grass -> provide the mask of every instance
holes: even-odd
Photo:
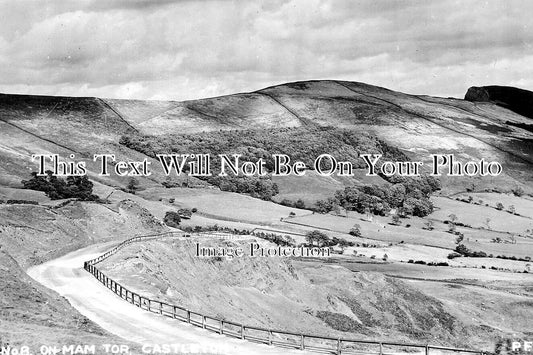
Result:
[[[488,229],[486,223],[488,217],[490,220],[489,225],[491,229],[495,230],[521,234],[526,234],[526,230],[533,229],[533,219],[526,218],[521,216],[513,215],[505,211],[499,211],[493,208],[489,207],[459,202],[448,198],[440,197],[433,197],[433,201],[436,208],[435,212],[430,217],[442,221],[448,220],[451,213],[455,214],[458,218],[458,222],[464,223],[476,228],[484,228]],[[530,205],[529,201],[524,200],[524,203],[519,205],[520,208],[516,207],[519,214],[521,209],[525,211],[525,207]],[[497,201],[497,196],[492,198]]]
[[[236,222],[264,224],[271,224],[275,222],[279,222],[281,218],[288,217],[292,211],[297,215],[303,215],[309,213],[309,211],[282,206],[275,203],[261,200],[237,193],[223,192],[216,189],[160,188],[153,187],[145,190],[138,193],[138,195],[145,198],[153,201],[162,198],[170,208],[177,206],[188,208],[198,208],[197,214],[208,218],[219,219]],[[175,198],[174,203],[168,203],[170,198]]]

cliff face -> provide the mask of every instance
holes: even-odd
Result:
[[[513,87],[501,86],[484,86],[482,87],[470,87],[465,96],[465,100],[476,102],[491,102],[524,116],[533,119],[533,92]]]

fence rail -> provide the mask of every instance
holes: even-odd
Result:
[[[224,335],[249,341],[286,348],[312,351],[321,353],[342,355],[355,354],[369,354],[390,355],[384,351],[384,347],[418,349],[425,355],[429,355],[431,350],[485,355],[483,351],[479,350],[454,348],[441,346],[349,339],[328,337],[255,327],[214,317],[190,310],[182,306],[169,304],[158,300],[154,300],[134,292],[110,278],[95,266],[113,255],[126,246],[136,242],[169,237],[176,237],[185,236],[175,232],[157,234],[133,237],[120,243],[97,258],[84,262],[84,269],[90,273],[100,282],[119,297],[132,304],[144,310],[182,321],[195,326]],[[370,352],[367,347],[376,347],[375,351]]]

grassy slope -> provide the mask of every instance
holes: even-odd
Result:
[[[503,167],[508,174],[496,179],[444,179],[445,192],[463,191],[474,182],[477,190],[492,186],[510,188],[520,185],[531,193],[531,165],[524,165],[522,158],[530,154],[520,139],[531,139],[531,134],[521,129],[505,125],[505,121],[524,123],[523,117],[490,104],[468,102],[460,100],[410,96],[358,83],[343,83],[327,81],[283,85],[254,93],[181,103],[108,100],[122,117],[95,98],[76,98],[9,96],[0,96],[0,199],[23,198],[48,202],[41,194],[16,189],[35,167],[28,157],[35,153],[57,153],[65,157],[72,152],[87,159],[94,152],[114,152],[123,159],[143,160],[143,155],[118,145],[118,138],[133,127],[153,134],[170,133],[190,133],[223,129],[242,129],[280,126],[331,125],[372,132],[385,141],[404,150],[413,159],[424,159],[432,152],[458,153],[463,159],[484,157],[509,163]],[[106,209],[91,211],[68,207],[57,216],[40,207],[0,206],[2,228],[9,228],[10,238],[2,238],[2,251],[9,253],[2,264],[15,278],[8,282],[21,282],[20,269],[11,266],[13,259],[22,265],[40,261],[66,251],[63,246],[74,248],[88,241],[90,234],[84,230],[114,234],[121,232],[116,223],[134,223],[134,220]],[[238,195],[220,193],[207,190],[150,190],[165,178],[156,172],[150,179],[141,179],[141,186],[149,190],[132,197],[160,218],[176,205],[199,207],[204,216],[198,215],[185,224],[224,225],[252,229],[252,223],[270,224],[269,228],[285,229],[302,234],[312,228],[280,222],[291,210]],[[315,215],[306,217],[311,225],[332,227],[337,231],[329,234],[349,238],[344,233],[355,223],[361,224],[365,236],[389,242],[407,242],[449,248],[454,248],[454,237],[445,232],[446,226],[436,221],[437,231],[429,233],[420,230],[423,220],[411,219],[412,228],[387,226],[387,221],[372,223],[360,221],[360,215],[353,219]],[[496,254],[531,255],[527,239],[518,239],[517,245],[488,243],[495,236],[509,238],[507,234],[475,229],[461,229],[470,240],[467,245],[476,250],[490,250]],[[325,195],[338,186],[337,181],[327,185],[311,176],[309,183],[299,184],[290,178],[280,182],[282,194],[311,200]],[[126,179],[95,177],[96,165],[90,164],[90,176],[100,182],[96,187],[102,197],[114,190],[111,200],[117,203],[127,195],[109,186],[124,186]],[[478,215],[468,216],[460,211],[472,207],[447,203],[447,207],[438,212],[441,219],[454,212],[463,223],[479,223],[479,216],[490,210],[480,209]],[[514,203],[519,213],[528,215],[529,205],[521,200],[501,199],[505,206]],[[24,298],[28,289],[26,283],[19,291],[10,283],[8,287],[18,291],[6,298],[13,305],[18,297]],[[500,211],[493,219],[514,218],[513,230],[524,229],[523,221]],[[47,326],[33,321],[14,339],[22,339],[33,330]],[[176,197],[178,204],[160,203],[152,196]],[[2,325],[17,330],[18,318],[14,316]],[[50,326],[48,330],[52,339],[59,339],[62,331]],[[500,195],[484,195],[483,199],[494,205]],[[409,252],[427,254],[428,250],[413,246]],[[144,229],[143,225],[133,224],[131,232]],[[230,208],[219,203],[216,198],[229,201]],[[416,270],[417,275],[427,273],[428,267]],[[47,222],[52,222],[57,230],[51,233]],[[466,270],[454,269],[460,275]]]
[[[256,258],[249,262],[246,257],[219,261],[194,258],[195,240],[167,241],[150,242],[129,246],[120,253],[104,262],[103,267],[106,272],[140,292],[216,316],[252,325],[335,336],[363,338],[382,338],[416,342],[424,341],[439,342],[461,346],[482,346],[490,349],[494,337],[506,333],[521,332],[527,315],[520,317],[520,324],[507,318],[502,324],[493,318],[498,309],[495,305],[490,316],[483,316],[478,300],[470,303],[465,299],[480,292],[476,288],[465,291],[463,304],[459,312],[453,305],[454,298],[437,300],[436,296],[429,296],[406,282],[371,272],[350,273],[347,269],[333,265],[281,262],[276,258]],[[527,301],[526,297],[498,292],[494,295],[486,294],[484,298],[492,301],[497,299],[518,303]],[[211,239],[199,239],[203,246],[225,245],[225,243]],[[477,314],[479,318],[475,321],[462,314],[462,310]]]

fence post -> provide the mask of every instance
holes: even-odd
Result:
[[[273,333],[272,335],[272,330],[269,330],[268,335],[268,344],[271,345],[272,345],[272,337]]]
[[[380,341],[379,346],[379,355],[382,355],[383,353],[383,345]]]
[[[148,299],[148,310],[151,311],[151,299]]]
[[[339,338],[337,342],[337,355],[340,355],[342,350],[342,340]]]
[[[305,349],[304,342],[304,336],[305,335],[301,334],[301,338],[300,349],[303,350]]]
[[[429,355],[429,344],[425,346],[425,355]]]
[[[220,329],[219,334],[223,334],[223,320],[219,320]]]
[[[205,329],[206,329],[206,316],[204,315],[202,315],[202,328]]]
[[[191,315],[190,310],[187,310],[187,322],[190,323],[191,323]]]
[[[173,306],[173,318],[175,319],[177,316],[177,307],[175,306]]]
[[[162,314],[163,309],[163,305],[162,302],[159,302],[159,314]]]
[[[240,325],[241,329],[241,339],[245,339],[244,330],[244,325],[242,324]]]

